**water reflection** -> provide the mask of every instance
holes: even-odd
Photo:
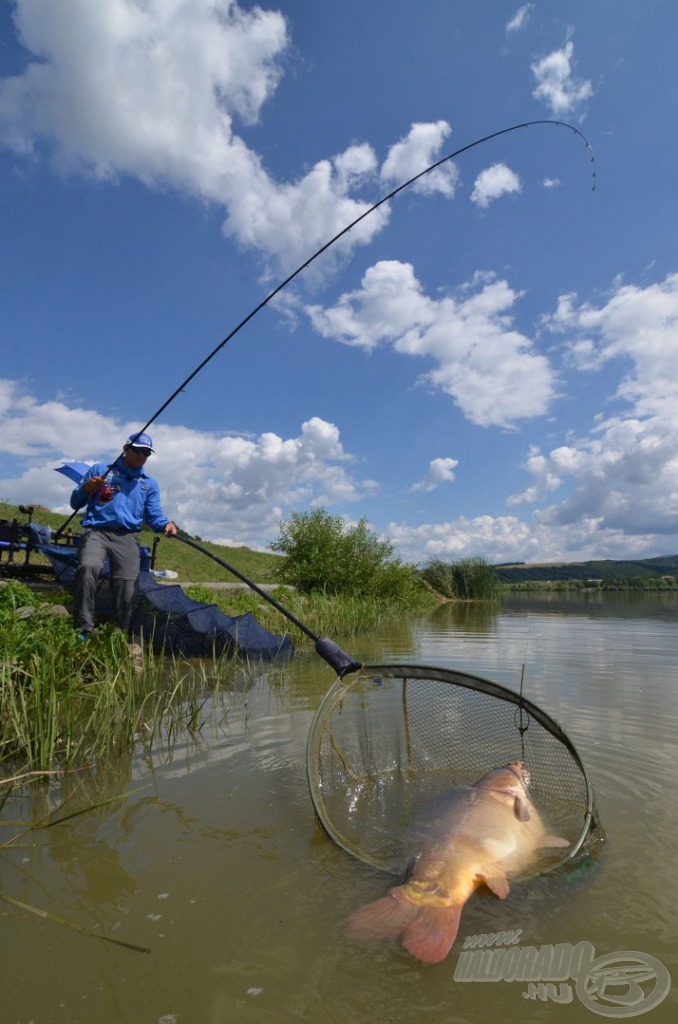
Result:
[[[496,626],[496,620],[502,609],[502,604],[498,602],[467,602],[453,602],[442,604],[429,617],[432,630],[453,630],[465,633],[484,633],[491,634]]]
[[[369,948],[345,939],[338,925],[354,908],[383,894],[385,879],[329,842],[315,820],[305,779],[306,740],[315,709],[335,676],[311,653],[280,669],[260,668],[234,689],[220,694],[199,735],[175,735],[170,755],[158,741],[151,755],[135,752],[115,770],[18,792],[2,808],[3,821],[39,820],[56,809],[74,809],[137,789],[131,796],[56,827],[33,832],[0,853],[2,892],[152,949],[147,958],[6,908],[1,935],[3,1020],[109,1024],[243,1020],[273,1022],[326,1020],[362,1024],[390,1021],[477,1022],[498,1013],[509,1023],[553,1017],[549,1004],[525,1003],[521,984],[463,985],[453,983],[457,950],[440,966],[428,970],[387,944]],[[524,665],[525,693],[560,721],[585,757],[609,840],[602,863],[589,874],[540,879],[514,887],[505,902],[479,895],[466,910],[459,942],[467,935],[522,927],[525,945],[590,940],[601,954],[626,949],[646,950],[675,972],[678,968],[675,928],[678,894],[673,853],[678,832],[678,693],[675,683],[678,612],[676,595],[613,595],[583,600],[555,594],[534,600],[515,595],[499,610],[470,605],[441,607],[433,616],[392,625],[376,633],[339,643],[354,656],[373,663],[407,661],[453,667],[518,689]],[[656,1024],[675,1019],[676,1001],[672,994],[651,1015]],[[20,825],[4,825],[1,839],[14,835]]]

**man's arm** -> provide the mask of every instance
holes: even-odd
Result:
[[[87,501],[97,490],[102,482],[102,478],[99,474],[100,466],[97,464],[88,469],[84,476],[82,481],[73,491],[70,498],[70,506],[76,511],[82,507]]]
[[[162,532],[169,536],[177,534],[177,526],[165,516],[161,508],[159,488],[154,480],[149,488],[144,508],[144,520],[148,523],[155,532]]]

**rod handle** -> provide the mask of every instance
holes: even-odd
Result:
[[[340,679],[347,674],[360,670],[362,664],[343,651],[335,642],[328,638],[316,640],[315,649],[316,653],[326,661],[337,673]]]

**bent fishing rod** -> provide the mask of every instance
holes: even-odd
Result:
[[[347,674],[357,671],[361,668],[362,664],[343,651],[335,642],[328,638],[320,638],[278,601],[232,566],[189,538],[176,534],[170,539],[180,541],[210,558],[234,575],[281,613],[296,626],[314,642],[316,653],[324,659],[337,673],[340,679]]]
[[[588,140],[580,130],[569,123],[550,119],[540,119],[517,124],[488,134],[446,155],[395,188],[362,213],[335,235],[279,284],[233,328],[227,336],[207,355],[154,413],[137,433],[133,435],[134,441],[145,432],[217,354],[276,296],[300,274],[333,245],[362,221],[411,185],[451,160],[470,150],[491,140],[510,133],[535,126],[547,125],[569,129],[582,140],[589,153],[592,166],[592,190],[596,190],[597,176],[594,153]],[[55,533],[57,541],[80,509],[76,509]],[[108,467],[102,478],[106,477],[120,457],[120,454]]]

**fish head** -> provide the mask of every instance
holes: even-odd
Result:
[[[530,773],[525,762],[520,759],[492,769],[475,784],[477,788],[497,790],[504,790],[508,793],[526,793],[530,782]]]
[[[522,784],[526,790],[529,787],[531,779],[530,772],[525,762],[520,760],[509,762],[506,766]]]
[[[513,807],[516,818],[523,823],[531,820],[532,816],[532,809],[527,790],[530,780],[530,774],[525,763],[521,760],[516,760],[494,769],[481,778],[475,788],[492,791],[494,796]]]

